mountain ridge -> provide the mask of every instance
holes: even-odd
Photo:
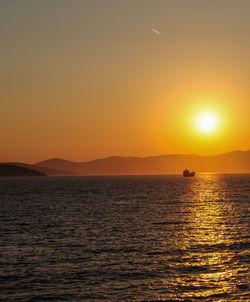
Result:
[[[111,156],[103,158],[98,158],[93,160],[82,162],[77,162],[59,158],[52,158],[32,164],[20,163],[8,163],[36,170],[49,176],[68,176],[101,175],[123,175],[168,174],[180,174],[185,169],[193,170],[199,173],[250,173],[250,150],[245,151],[238,150],[214,155],[178,154],[168,154],[156,156],[141,157],[131,156]]]
[[[82,162],[78,162],[57,158],[53,158],[35,163],[36,167],[50,168],[52,169],[70,171],[76,175],[97,175],[138,174],[158,174],[179,173],[186,168],[193,169],[198,172],[232,173],[241,172],[245,173],[250,172],[250,150],[245,151],[237,150],[215,155],[211,155],[181,154],[168,154],[156,156],[141,157],[129,156],[113,156]]]

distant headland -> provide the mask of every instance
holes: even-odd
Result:
[[[38,176],[46,176],[46,174],[42,173],[36,169],[32,169],[25,167],[20,166],[11,164],[0,164],[0,177],[19,177]]]
[[[15,174],[26,174],[30,173],[51,176],[73,176],[96,175],[135,175],[158,174],[181,174],[184,169],[190,169],[195,171],[198,173],[250,173],[250,150],[247,151],[234,151],[222,154],[210,156],[202,156],[190,154],[174,154],[145,157],[131,157],[113,156],[101,159],[98,159],[86,162],[76,162],[58,158],[53,158],[30,165],[25,163],[2,163],[1,165],[1,175],[8,172],[2,172],[7,170],[7,164],[16,167],[29,169],[28,170],[22,169],[14,171],[10,166],[8,169]]]

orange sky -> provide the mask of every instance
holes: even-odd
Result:
[[[113,155],[146,156],[173,153],[215,154],[237,149],[250,149],[250,127],[249,123],[250,101],[249,81],[250,75],[250,1],[244,0],[201,1],[197,0],[141,1],[131,0],[83,1],[45,0],[41,1],[25,0],[20,2],[4,1],[0,2],[0,54],[1,59],[0,78],[0,132],[1,136],[0,161],[20,161],[33,162],[52,157],[58,157],[81,161]],[[202,133],[194,126],[196,117],[207,109],[217,115],[219,124],[213,133]],[[151,28],[155,29],[161,33],[152,32]]]

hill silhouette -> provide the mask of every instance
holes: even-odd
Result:
[[[35,176],[46,176],[46,174],[40,172],[33,169],[30,169],[28,168],[15,165],[7,164],[0,164],[0,177],[20,177]]]
[[[5,164],[16,165],[14,166],[24,167],[26,168],[35,170],[43,174],[45,174],[48,176],[66,176],[75,175],[75,173],[68,170],[68,171],[61,170],[47,167],[40,167],[38,166],[25,163],[15,162],[8,162]]]
[[[199,173],[211,172],[214,173],[250,173],[250,151],[234,151],[232,152],[210,156],[188,155],[177,154],[146,157],[124,157],[116,156],[84,162],[75,162],[57,158],[51,159],[36,163],[34,167],[39,169],[43,168],[60,171],[63,171],[69,175],[111,175],[156,174],[172,174],[181,173],[186,168],[194,170]]]
[[[198,173],[250,173],[250,150],[248,151],[235,151],[217,155],[210,156],[188,155],[178,154],[144,157],[131,157],[113,156],[101,159],[97,159],[86,162],[75,162],[58,158],[54,158],[39,162],[32,165],[30,164],[14,162],[0,164],[1,165],[8,165],[27,169],[39,174],[51,176],[65,176],[98,175],[123,175],[158,174],[181,174],[184,169],[188,169],[196,171]]]

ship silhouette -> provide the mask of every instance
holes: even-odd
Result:
[[[183,176],[186,177],[194,177],[195,176],[195,172],[194,171],[190,172],[189,170],[185,169],[183,172]]]

